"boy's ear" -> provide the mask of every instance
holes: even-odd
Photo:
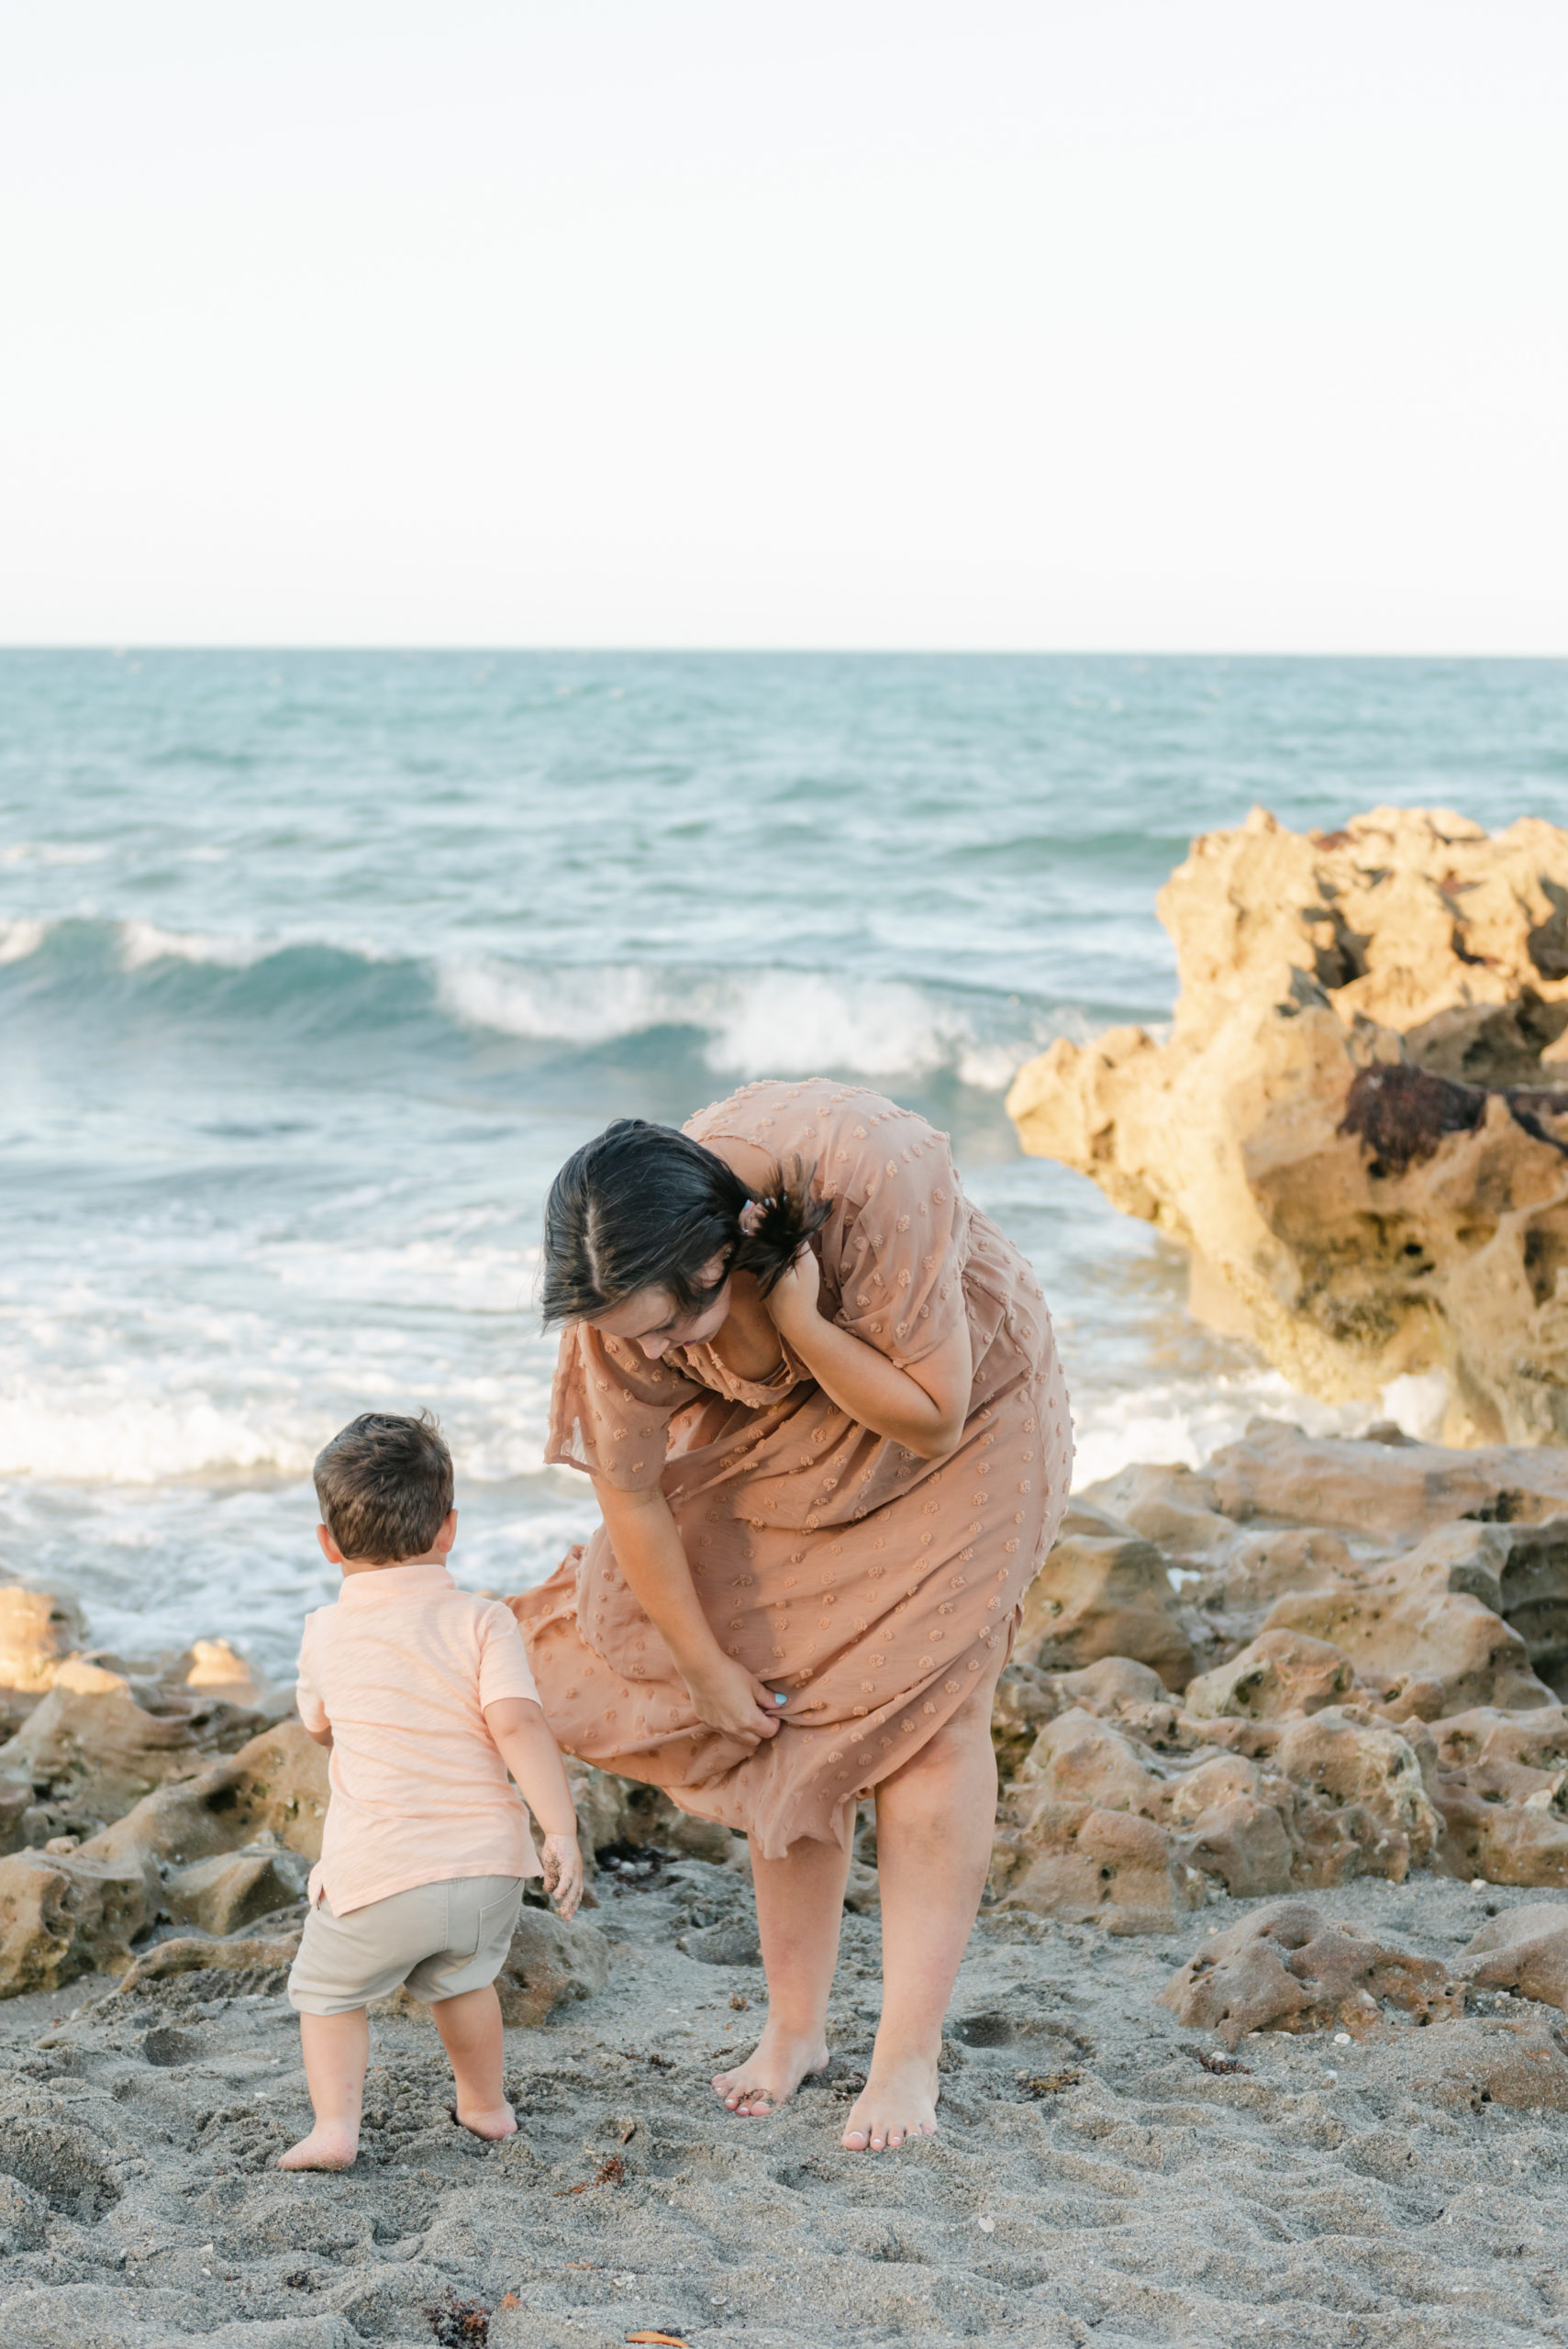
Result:
[[[456,1536],[458,1518],[458,1511],[454,1508],[450,1509],[439,1531],[432,1547],[443,1553],[451,1547]]]
[[[317,1533],[319,1545],[326,1559],[330,1564],[340,1567],[345,1564],[343,1554],[327,1525],[323,1522],[317,1525]]]

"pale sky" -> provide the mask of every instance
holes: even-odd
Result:
[[[1563,0],[0,0],[0,641],[1176,649],[1568,653],[1568,8]]]

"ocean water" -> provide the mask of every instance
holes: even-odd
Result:
[[[1558,663],[595,654],[0,652],[0,1572],[81,1594],[99,1642],[138,1654],[222,1631],[286,1669],[302,1610],[328,1595],[306,1472],[319,1442],[364,1407],[436,1408],[459,1462],[462,1580],[511,1589],[541,1577],[593,1519],[585,1481],[539,1464],[551,1358],[532,1306],[540,1202],[562,1157],[619,1113],[673,1120],[759,1074],[842,1073],[913,1103],[951,1131],[969,1191],[1031,1255],[1051,1298],[1072,1385],[1084,1481],[1135,1457],[1199,1459],[1257,1411],[1301,1408],[1277,1376],[1187,1319],[1182,1259],[1076,1177],[1019,1154],[1001,1103],[1015,1066],[1052,1037],[1169,1017],[1173,965],[1152,898],[1193,836],[1265,803],[1289,822],[1329,824],[1377,801],[1450,805],[1494,827],[1568,803],[1568,667]]]

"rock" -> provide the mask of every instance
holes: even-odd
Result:
[[[280,1720],[293,1710],[293,1689],[281,1689],[258,1672],[226,1638],[199,1639],[160,1671],[158,1676],[166,1687],[188,1690],[210,1698],[218,1698],[237,1708]]]
[[[1443,2110],[1479,2113],[1491,2104],[1528,2112],[1568,2112],[1568,2058],[1560,2032],[1549,2024],[1530,2020],[1466,2018],[1445,2025],[1442,2030],[1407,2033],[1385,2059],[1387,2071],[1414,2100]]]
[[[991,1727],[999,1776],[1005,1781],[1013,1776],[1029,1753],[1042,1725],[1054,1718],[1060,1707],[1057,1693],[1061,1676],[1046,1674],[1034,1665],[1013,1661],[1004,1667],[995,1690]]]
[[[609,1946],[601,1932],[580,1919],[566,1920],[549,1911],[525,1908],[496,1985],[506,2026],[539,2026],[562,2004],[584,1999],[604,1987],[608,1978]]]
[[[1510,1708],[1551,1704],[1551,1692],[1530,1671],[1523,1639],[1474,1597],[1392,1576],[1362,1579],[1357,1587],[1303,1593],[1277,1600],[1265,1620],[1265,1631],[1291,1632],[1339,1647],[1361,1674],[1408,1675],[1434,1685],[1434,1700],[1444,1713],[1494,1702]]]
[[[131,1941],[152,1923],[153,1911],[142,1869],[97,1859],[83,1852],[56,1857],[25,1851],[0,1860],[0,1998],[58,1987],[90,1970],[118,1972],[131,1962]]]
[[[249,1973],[275,1974],[291,1966],[300,1945],[301,1932],[297,1930],[277,1935],[221,1937],[191,1934],[156,1943],[139,1954],[117,1987],[119,1996],[131,1992],[143,1984],[195,1971],[214,1970]]]
[[[1296,836],[1256,809],[1242,828],[1201,838],[1160,896],[1159,913],[1175,941],[1181,992],[1168,1043],[1125,1027],[1082,1049],[1062,1039],[1018,1073],[1006,1102],[1025,1148],[1088,1174],[1121,1210],[1152,1221],[1191,1252],[1195,1310],[1251,1337],[1295,1386],[1335,1401],[1374,1396],[1396,1379],[1431,1376],[1444,1395],[1449,1440],[1533,1444],[1568,1438],[1568,1231],[1561,1207],[1568,1098],[1568,964],[1558,967],[1568,833],[1526,818],[1495,839],[1445,811],[1377,809],[1330,835]]]
[[[755,1965],[761,1963],[760,1937],[754,1917],[740,1915],[693,1930],[678,1937],[676,1945],[684,1954],[706,1964],[726,1965]]]
[[[28,1843],[32,1812],[36,1809],[30,1784],[0,1781],[0,1855],[22,1849]]]
[[[569,1755],[565,1762],[578,1819],[580,1840],[590,1876],[595,1855],[611,1851],[618,1855],[653,1846],[722,1865],[728,1864],[738,1838],[728,1827],[683,1812],[662,1788],[600,1770]]]
[[[1385,1945],[1298,1901],[1284,1901],[1249,1916],[1188,1961],[1160,1996],[1183,2023],[1214,2032],[1230,2048],[1249,2031],[1277,2029],[1301,2032],[1336,2022],[1360,2039],[1381,2028],[1383,2002],[1391,2002],[1424,2022],[1462,2012],[1462,1994],[1436,1963]]]
[[[321,1837],[329,1791],[327,1754],[295,1720],[255,1737],[229,1759],[215,1764],[196,1777],[161,1787],[82,1846],[82,1855],[151,1869],[155,1891],[160,1862],[180,1866],[271,1840],[312,1863],[320,1856]]]
[[[1295,1823],[1305,1849],[1305,1880],[1323,1886],[1359,1873],[1380,1875],[1402,1883],[1410,1867],[1429,1865],[1437,1849],[1442,1824],[1427,1787],[1418,1754],[1409,1737],[1357,1708],[1333,1707],[1282,1725],[1273,1756],[1275,1768],[1303,1791]]]
[[[1355,1671],[1344,1651],[1329,1642],[1281,1629],[1264,1631],[1228,1664],[1190,1682],[1183,1696],[1183,1710],[1199,1719],[1229,1715],[1272,1720],[1292,1714],[1308,1715],[1351,1698],[1358,1688]]]
[[[41,1696],[52,1686],[59,1664],[83,1646],[87,1632],[81,1609],[73,1599],[15,1585],[0,1587],[0,1688]]]
[[[1164,1558],[1159,1548],[1125,1528],[1118,1532],[1076,1531],[1084,1514],[1073,1508],[1064,1522],[1066,1528],[1026,1593],[1016,1657],[1046,1670],[1073,1671],[1106,1658],[1131,1659],[1151,1668],[1168,1689],[1181,1689],[1194,1670],[1194,1647],[1179,1619]]]
[[[1279,1807],[1248,1795],[1237,1795],[1206,1808],[1194,1821],[1192,1831],[1182,1847],[1190,1863],[1210,1876],[1219,1877],[1232,1898],[1251,1898],[1289,1891],[1296,1873],[1297,1853]]]
[[[1244,1438],[1213,1455],[1204,1482],[1214,1508],[1227,1523],[1244,1524],[1262,1519],[1301,1526],[1323,1527],[1404,1551],[1440,1527],[1459,1522],[1539,1522],[1568,1511],[1568,1453],[1497,1446],[1469,1450],[1377,1438],[1312,1438],[1286,1421],[1259,1419],[1251,1423]]]
[[[1499,1989],[1568,2010],[1568,1903],[1532,1903],[1511,1909],[1485,1923],[1466,1945],[1454,1969],[1476,1989]]]
[[[1568,1675],[1568,1514],[1533,1524],[1456,1522],[1430,1532],[1400,1564],[1403,1578],[1440,1584],[1452,1592],[1466,1591],[1504,1619],[1521,1641],[1528,1667],[1553,1686]]]
[[[293,1905],[305,1895],[307,1864],[276,1848],[215,1855],[171,1872],[162,1882],[159,1912],[174,1923],[192,1924],[218,1937],[232,1934],[259,1918]]]
[[[1151,1820],[1080,1803],[1040,1803],[1023,1831],[1004,1828],[994,1849],[991,1884],[999,1908],[1103,1924],[1109,1932],[1128,1933],[1165,1930],[1182,1914],[1202,1904],[1207,1895],[1203,1876],[1184,1862],[1175,1840]]]
[[[1439,1765],[1433,1794],[1444,1823],[1440,1862],[1452,1874],[1504,1884],[1532,1886],[1568,1885],[1568,1710],[1555,1707],[1519,1715],[1482,1708],[1434,1724],[1433,1733]]]
[[[140,1700],[125,1677],[74,1657],[58,1665],[50,1689],[0,1753],[0,1776],[28,1780],[43,1801],[95,1821],[116,1820],[143,1796],[170,1777],[192,1774],[216,1753],[231,1751],[254,1735],[261,1718],[218,1699],[147,1690]]]
[[[1021,1807],[1042,1800],[1057,1805],[1086,1803],[1107,1810],[1134,1810],[1152,1817],[1164,1808],[1165,1787],[1151,1768],[1151,1760],[1115,1728],[1076,1707],[1048,1723],[1040,1731],[1015,1782],[1015,1793]]]

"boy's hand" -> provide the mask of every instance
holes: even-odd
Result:
[[[543,1885],[563,1919],[570,1920],[578,1909],[584,1887],[584,1865],[576,1834],[547,1835],[543,1841],[541,1858]]]

